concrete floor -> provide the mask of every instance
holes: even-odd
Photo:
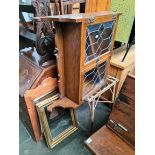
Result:
[[[44,139],[38,143],[34,142],[22,123],[20,120],[19,124],[19,154],[22,155],[52,155],[50,154],[57,155],[91,155],[91,152],[85,147],[84,142],[92,133],[89,132],[90,115],[89,110],[87,103],[85,103],[79,107],[76,112],[79,129],[74,133],[59,144],[55,147],[56,148],[50,149],[48,148]],[[95,111],[95,115],[94,132],[96,131],[106,123],[110,112],[110,108],[103,104],[98,104]]]

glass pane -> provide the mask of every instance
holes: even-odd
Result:
[[[98,57],[107,52],[110,50],[110,46],[111,44],[113,31],[114,23],[115,22],[112,21],[108,22],[99,24],[91,25],[87,27],[86,37],[86,41],[85,58],[85,63],[86,63],[91,60]]]
[[[101,64],[89,71],[84,74],[83,89],[83,98],[84,100],[86,96],[87,97],[91,95],[100,89],[105,83],[105,77],[106,71],[107,61],[105,61],[105,62]]]
[[[69,109],[57,108],[56,108],[51,111],[53,112],[49,112],[45,109],[46,114],[48,122],[52,137],[52,139],[54,138],[67,129],[72,126],[72,121],[70,111]]]

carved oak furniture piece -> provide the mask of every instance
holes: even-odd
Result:
[[[116,13],[107,11],[102,11],[104,12],[92,13],[76,14],[52,16],[42,17],[38,17],[34,18],[39,22],[46,21],[55,21],[56,37],[56,45],[58,49],[58,54],[57,56],[58,60],[58,64],[59,80],[58,85],[61,96],[60,97],[62,101],[66,97],[74,102],[79,105],[85,100],[96,92],[99,91],[102,86],[104,86],[106,80],[107,70],[109,66],[109,60],[110,60],[113,48],[115,34],[118,20],[120,13]],[[59,100],[56,101],[59,102]]]
[[[36,48],[38,53],[41,57],[42,58],[40,63],[43,63],[53,58],[53,52],[55,48],[54,35],[53,23],[51,23],[47,21],[48,22],[40,22],[36,24]],[[39,17],[51,15],[50,2],[50,0],[32,0],[32,4],[34,7],[36,11],[36,16],[40,16]]]

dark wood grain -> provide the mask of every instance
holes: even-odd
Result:
[[[135,99],[135,81],[133,76],[128,75],[125,81],[121,90],[121,94],[129,98],[129,99],[134,101]]]
[[[29,59],[23,55],[21,53],[19,56],[19,92],[22,97],[23,97],[24,94],[27,89],[30,89],[37,78],[41,73],[44,70],[39,66],[38,66]]]
[[[134,109],[131,109],[133,108],[129,106],[122,102],[117,102],[117,106],[115,107],[114,108],[110,116],[108,123],[108,127],[110,128],[124,140],[128,143],[132,145],[134,148],[135,142],[135,118]],[[125,127],[128,131],[125,131],[119,128],[115,128],[115,125],[118,124],[118,123]],[[112,120],[116,123],[111,123],[110,120]]]
[[[110,116],[108,123],[108,127],[110,128],[118,135],[124,140],[128,143],[134,148],[135,144],[135,78],[128,75],[123,85],[119,95],[117,99],[114,107]],[[120,124],[123,126],[127,129],[127,131],[123,130],[114,126],[118,124]],[[112,121],[112,122],[110,121],[111,119]]]
[[[96,155],[134,155],[134,150],[127,144],[122,140],[114,133],[106,127],[103,127],[100,129],[94,134],[90,137],[92,141],[90,144],[86,143],[86,140],[85,143],[87,147]]]

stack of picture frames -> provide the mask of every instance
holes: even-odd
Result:
[[[39,117],[40,123],[42,127],[42,134],[43,132],[48,146],[49,148],[53,148],[55,146],[67,137],[78,129],[77,124],[77,122],[75,114],[75,109],[66,107],[68,108],[65,110],[63,110],[63,108],[67,108],[62,105],[61,105],[52,109],[52,111],[48,109],[49,105],[50,105],[56,100],[60,97],[58,92],[52,92],[34,100],[34,103],[36,106]],[[54,115],[59,116],[57,117],[53,117]]]

